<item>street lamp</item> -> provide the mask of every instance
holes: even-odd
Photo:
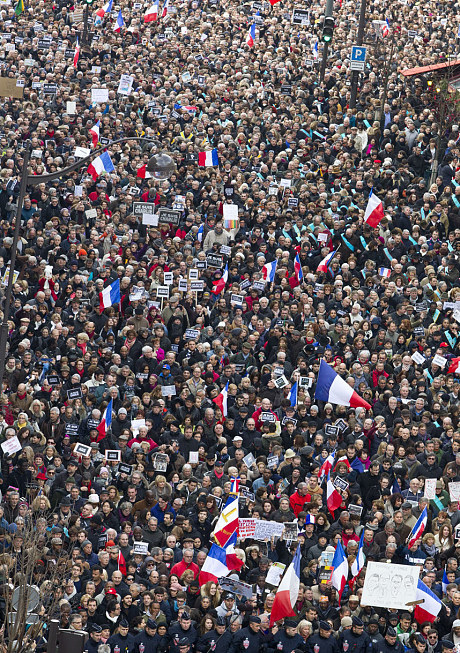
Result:
[[[95,150],[87,156],[68,166],[56,172],[45,175],[28,175],[28,168],[30,157],[30,142],[26,142],[17,207],[11,257],[9,265],[9,274],[5,297],[2,323],[0,327],[0,393],[3,393],[3,381],[6,359],[6,354],[8,338],[8,324],[10,313],[14,273],[18,243],[19,241],[22,211],[27,186],[35,186],[41,183],[46,183],[62,177],[71,172],[80,168],[104,151],[110,146],[129,141],[139,141],[152,142],[159,147],[158,139],[146,137],[128,137],[114,140],[109,144]],[[147,169],[156,180],[168,180],[175,171],[175,163],[170,155],[162,151],[153,155],[147,163]]]

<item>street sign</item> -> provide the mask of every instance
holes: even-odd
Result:
[[[350,63],[350,69],[353,71],[358,71],[363,72],[365,64],[367,49],[365,46],[352,46],[351,52]]]

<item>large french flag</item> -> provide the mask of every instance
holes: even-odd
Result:
[[[330,472],[327,478],[327,507],[333,516],[335,511],[339,508],[342,503],[343,498],[339,491],[335,487],[332,482],[330,478]]]
[[[371,406],[355,392],[351,386],[338,375],[330,365],[323,360],[321,360],[315,392],[315,398],[322,401],[343,406],[349,406],[354,408],[361,407],[370,410]]]
[[[228,391],[229,381],[226,385],[222,390],[213,400],[220,409],[223,416],[226,417],[227,415],[227,405]]]
[[[298,253],[295,258],[294,265],[294,269],[297,282],[300,284],[304,277],[300,260]]]
[[[351,566],[351,571],[353,578],[357,577],[364,566],[365,562],[365,556],[363,552],[363,543],[364,529],[362,530],[357,555],[355,560]]]
[[[269,283],[274,281],[275,279],[275,275],[277,267],[277,264],[278,260],[276,259],[273,261],[265,264],[262,269],[263,279],[267,282]]]
[[[120,291],[120,282],[118,278],[112,284],[103,289],[103,291],[99,293],[100,303],[100,307],[101,311],[112,306],[113,305],[119,303],[121,298]]]
[[[414,617],[419,624],[426,621],[433,623],[438,615],[442,607],[442,602],[420,579],[417,584],[416,601],[421,600],[424,602],[414,607]]]
[[[97,123],[90,128],[89,132],[91,135],[93,148],[96,148],[99,141],[100,133],[100,121],[97,122]]]
[[[221,547],[225,547],[234,534],[238,533],[239,501],[238,495],[234,497],[229,497],[219,517],[212,534],[214,538]]]
[[[99,435],[97,439],[98,442],[104,438],[111,425],[112,421],[113,402],[111,398],[110,401],[105,410],[100,423],[97,428]]]
[[[213,282],[214,287],[211,292],[216,295],[218,295],[224,290],[228,280],[228,263],[221,278],[216,281]]]
[[[427,524],[427,508],[426,505],[419,517],[410,534],[407,539],[407,544],[408,548],[414,545],[422,536]]]
[[[225,577],[230,571],[226,563],[227,557],[225,549],[213,543],[206,558],[199,575],[199,582],[200,586],[210,581],[217,582],[219,578]]]
[[[322,483],[324,478],[328,476],[333,467],[334,463],[335,455],[335,451],[328,455],[328,456],[324,462],[321,466],[319,470],[319,480],[320,484]]]
[[[147,166],[146,164],[137,169],[136,176],[143,179],[151,178],[152,174],[147,170]]]
[[[219,165],[218,154],[216,147],[215,149],[206,151],[198,153],[198,165],[202,167],[211,167]]]
[[[246,39],[246,43],[249,47],[253,47],[255,42],[256,34],[256,27],[254,23],[250,28],[247,35]]]
[[[298,546],[292,561],[284,575],[282,580],[276,593],[271,612],[270,619],[270,628],[278,621],[286,617],[295,616],[294,607],[297,601],[298,597],[300,582],[300,569],[301,553],[300,546]]]
[[[364,222],[368,224],[372,227],[377,227],[381,220],[383,219],[384,215],[383,205],[380,199],[374,195],[371,190],[369,197],[367,206],[365,212],[364,218]]]
[[[124,22],[121,9],[120,9],[118,13],[116,21],[114,25],[113,30],[118,33],[122,32],[121,31],[121,29],[124,25]]]
[[[332,563],[333,571],[331,577],[332,586],[337,590],[339,597],[339,605],[343,591],[347,583],[349,570],[346,556],[340,541],[338,541],[334,556]]]
[[[320,263],[317,268],[317,272],[320,272],[327,273],[330,262],[331,262],[335,255],[337,250],[334,250],[328,254]]]
[[[165,0],[163,5],[161,18],[165,18],[168,14],[169,6],[169,0]]]
[[[99,175],[103,172],[111,172],[115,169],[112,161],[108,152],[106,151],[92,161],[88,167],[88,172],[92,177],[95,182]]]
[[[109,0],[109,2],[107,3],[101,8],[96,11],[95,22],[95,26],[102,24],[102,22],[106,13],[110,13],[112,10],[113,0]]]
[[[144,15],[144,22],[152,22],[157,21],[159,13],[159,0],[156,0],[153,4],[148,7]]]
[[[455,373],[459,373],[460,371],[460,357],[456,357],[451,360],[448,370],[448,374]]]
[[[235,531],[224,548],[226,553],[226,565],[229,570],[233,570],[240,571],[244,563],[241,559],[237,557],[235,550],[236,543],[237,539],[237,535]]]

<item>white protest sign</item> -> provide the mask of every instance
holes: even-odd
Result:
[[[176,389],[175,385],[170,385],[166,386],[162,386],[162,395],[163,397],[172,396],[176,395]]]
[[[13,436],[13,437],[8,439],[1,444],[2,451],[6,454],[12,455],[22,449],[21,445],[17,436]]]
[[[395,564],[391,564],[369,561],[367,564],[367,568],[361,600],[361,605],[368,606],[379,607],[398,610],[407,610],[407,604],[416,600],[417,585],[420,571],[418,566],[410,566]]]
[[[447,361],[444,357],[437,354],[434,357],[432,362],[441,367],[442,368],[444,368],[447,362]]]
[[[167,285],[172,285],[173,281],[173,272],[164,272],[164,284]]]
[[[77,197],[81,197],[83,194],[83,186],[81,185],[75,185],[74,190],[74,196]]]
[[[424,494],[426,498],[431,500],[435,498],[436,494],[436,479],[425,479]]]
[[[76,102],[72,101],[67,101],[66,104],[66,112],[70,115],[75,115],[76,113]]]
[[[453,315],[454,319],[459,323],[460,323],[460,310],[456,309],[455,311],[454,309]]]
[[[120,79],[119,85],[117,90],[117,94],[128,95],[131,93],[134,81],[134,77],[126,74],[123,74]]]
[[[421,365],[424,364],[426,359],[424,357],[420,352],[416,351],[411,357],[414,362]]]
[[[460,482],[451,482],[449,483],[448,484],[448,488],[450,496],[451,501],[456,501],[457,503],[460,499]]]
[[[147,214],[143,213],[142,216],[142,224],[144,225],[157,226],[159,221],[159,216],[156,214]]]
[[[199,454],[198,452],[190,451],[189,454],[189,460],[188,462],[192,464],[195,464],[199,462]]]
[[[95,88],[91,89],[91,99],[92,103],[103,103],[108,101],[108,97],[109,91],[110,90],[102,88],[100,89],[93,89]]]
[[[260,540],[264,540],[269,539],[272,537],[281,537],[284,529],[284,524],[272,521],[267,521],[257,520],[254,535],[254,539]]]
[[[224,223],[227,221],[238,220],[238,206],[235,204],[223,204],[223,215]]]
[[[284,563],[274,562],[270,567],[267,574],[266,579],[266,583],[276,587],[279,585],[282,576],[286,567]]]
[[[238,526],[239,538],[242,539],[249,538],[253,538],[255,533],[256,525],[256,519],[252,518],[238,518]]]
[[[75,156],[78,158],[84,158],[90,154],[90,150],[91,149],[78,146],[77,146],[75,150]]]
[[[280,186],[283,188],[290,188],[291,186],[292,180],[290,179],[281,179],[280,182]]]
[[[243,459],[244,462],[249,469],[254,463],[255,461],[255,458],[253,454],[252,453],[248,453]]]
[[[149,548],[149,546],[148,542],[134,542],[133,545],[133,553],[136,554],[144,555],[148,555],[149,551],[148,546]]]

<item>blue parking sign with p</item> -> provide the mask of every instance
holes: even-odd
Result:
[[[352,46],[351,57],[351,61],[360,62],[365,62],[366,58],[366,52],[367,48],[363,46]]]

